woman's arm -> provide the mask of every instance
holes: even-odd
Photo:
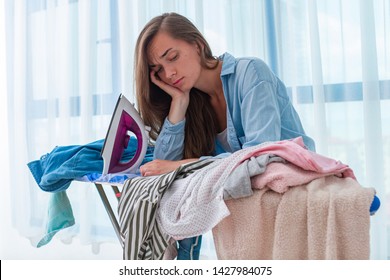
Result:
[[[155,143],[154,155],[154,159],[173,160],[179,160],[183,158],[184,143],[185,133],[184,135],[185,124],[185,120],[182,121],[174,125],[166,118],[160,133]]]
[[[140,171],[142,176],[148,176],[159,175],[167,173],[172,171],[176,169],[180,166],[186,163],[192,162],[198,160],[197,158],[192,158],[194,159],[177,160],[179,161],[162,160],[158,159],[152,161],[145,164],[140,167]]]
[[[169,113],[164,122],[159,135],[156,140],[154,154],[154,159],[171,160],[179,160],[183,158],[184,141],[185,115],[189,101],[189,93],[181,91],[165,82],[156,75],[156,71],[152,70],[151,69],[150,76],[151,81],[169,95],[170,95],[172,99]]]
[[[189,101],[189,92],[183,92],[176,88],[164,82],[156,76],[156,72],[152,70],[150,74],[151,81],[172,97],[172,99],[169,113],[164,122],[160,133],[156,140],[154,152],[154,160],[140,167],[141,175],[146,176],[158,175],[170,172],[176,169],[181,165],[199,159],[190,159],[182,160],[183,155],[184,143],[185,115]]]
[[[173,86],[168,84],[160,79],[156,74],[157,71],[151,70],[150,74],[150,78],[152,82],[169,95],[170,95],[172,99],[169,113],[168,118],[172,124],[176,124],[184,120],[185,116],[189,103],[190,98],[189,96],[189,92],[185,92],[178,89]]]

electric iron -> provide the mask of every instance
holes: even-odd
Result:
[[[110,123],[101,153],[103,160],[103,170],[102,174],[123,173],[136,173],[137,169],[142,162],[145,156],[147,148],[148,138],[144,124],[138,112],[126,97],[122,94],[120,94]],[[125,150],[129,143],[132,131],[137,139],[137,148],[134,156],[130,160],[126,161],[121,160]]]

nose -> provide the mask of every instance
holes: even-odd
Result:
[[[167,79],[172,79],[176,74],[176,70],[172,67],[165,67],[165,75]]]

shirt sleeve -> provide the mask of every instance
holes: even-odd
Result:
[[[249,67],[244,79],[251,82],[243,85],[241,104],[241,118],[243,130],[245,135],[239,139],[243,148],[252,146],[269,141],[277,141],[281,139],[281,117],[280,110],[277,98],[277,82],[268,68],[261,64],[252,63]]]
[[[154,152],[154,159],[171,160],[180,160],[183,158],[184,144],[184,138],[185,120],[182,121],[176,124],[172,124],[167,117],[164,122],[160,133],[156,140]]]

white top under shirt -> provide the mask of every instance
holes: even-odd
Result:
[[[226,129],[221,132],[217,134],[217,139],[221,145],[221,146],[225,151],[226,152],[233,152],[233,151],[229,144],[227,140],[227,129]]]

